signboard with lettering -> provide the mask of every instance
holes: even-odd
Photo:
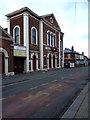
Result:
[[[26,47],[22,46],[14,46],[14,56],[26,57]]]

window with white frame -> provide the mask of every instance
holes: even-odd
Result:
[[[15,45],[16,44],[20,44],[20,27],[19,26],[15,26],[13,30],[13,36]]]
[[[50,31],[48,31],[47,34],[47,45],[51,46],[50,45],[51,43],[50,40]]]
[[[53,33],[51,31],[51,46],[53,46]]]
[[[62,40],[60,40],[60,51],[62,51],[62,46],[63,48],[62,44]]]
[[[70,54],[68,54],[68,59],[70,59]]]
[[[54,33],[53,38],[53,45],[55,48],[56,44],[56,37]]]
[[[31,30],[31,43],[37,45],[37,29],[34,27],[32,27]]]
[[[47,60],[45,55],[43,58],[43,64],[46,65],[47,65]]]

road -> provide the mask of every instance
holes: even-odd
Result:
[[[59,69],[53,70],[46,72],[39,72],[28,74],[30,73],[23,75],[10,77],[5,78],[5,79],[9,80],[12,79],[12,83],[8,84],[3,84],[2,91],[2,114],[4,118],[60,118],[67,109],[71,103],[72,103],[75,98],[87,83],[88,81],[88,68],[86,67],[80,67],[82,68],[63,69]],[[17,82],[14,81],[14,77],[15,77],[16,81],[20,80]],[[24,78],[23,79],[21,82],[20,79]],[[4,79],[2,80],[5,81]]]

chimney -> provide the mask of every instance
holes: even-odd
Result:
[[[72,45],[71,50],[74,51],[74,47]]]
[[[7,32],[8,31],[7,28],[5,28],[3,29]]]
[[[84,55],[84,52],[82,52],[82,55]]]

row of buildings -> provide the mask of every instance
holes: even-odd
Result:
[[[25,7],[13,12],[6,15],[7,19],[7,28],[3,29],[0,25],[0,66],[0,74],[11,75],[26,72],[30,72],[36,70],[43,70],[55,68],[60,68],[64,66],[64,61],[63,42],[63,38],[64,34],[61,30],[60,26],[59,26],[57,21],[55,18],[54,14],[49,14],[41,16],[39,16],[27,7]]]
[[[65,48],[65,50],[63,50],[63,40],[64,34],[61,30],[60,26],[59,26],[57,21],[55,18],[54,14],[49,14],[41,16],[39,16],[27,7],[25,7],[13,12],[6,15],[7,19],[7,28],[3,29],[0,25],[0,74],[8,75],[12,75],[20,73],[31,72],[35,70],[47,70],[55,68],[71,67],[80,66],[84,66],[88,64],[87,61],[88,58],[86,56],[85,57],[83,53],[81,54],[75,51],[73,47],[71,49]]]
[[[88,66],[88,57],[84,55],[84,52],[80,53],[75,51],[73,46],[72,45],[71,49],[67,48],[65,48],[64,53],[64,67],[75,67]]]

